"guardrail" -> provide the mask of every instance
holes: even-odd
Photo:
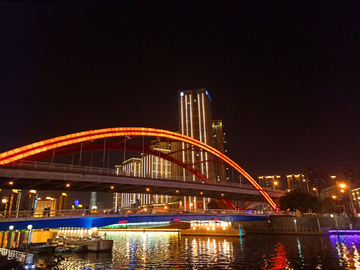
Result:
[[[193,210],[189,211],[184,211],[177,209],[152,209],[150,208],[134,209],[125,208],[116,210],[112,209],[99,209],[95,210],[83,209],[59,210],[51,210],[29,211],[7,212],[0,212],[0,222],[7,222],[17,220],[29,220],[67,218],[92,217],[103,217],[107,215],[118,215],[122,216],[135,215],[162,215],[166,214],[173,215],[178,215],[195,214],[199,215],[203,214],[205,215],[209,214],[224,215],[232,214],[241,215],[257,215],[264,216],[266,215],[250,210],[242,210],[220,209]]]
[[[294,227],[246,227],[246,231],[249,232],[284,232],[282,233],[290,232],[297,233],[295,232],[306,233],[318,233],[327,232],[332,228],[328,227],[314,228],[308,228],[297,226],[296,228]]]
[[[108,175],[116,176],[144,178],[148,178],[156,180],[169,180],[185,182],[197,183],[214,185],[227,186],[240,187],[246,189],[255,190],[254,186],[247,184],[218,181],[205,182],[200,179],[191,177],[186,177],[176,176],[166,177],[162,175],[146,174],[138,174],[140,175],[126,173],[125,171],[118,171],[114,169],[101,168],[95,167],[73,165],[53,163],[38,162],[26,161],[21,160],[12,162],[11,165],[0,166],[0,168],[12,167],[16,167],[37,170],[41,170],[61,172],[69,172],[89,174]],[[264,191],[269,191],[281,193],[285,193],[285,191],[271,188],[263,187]]]
[[[30,253],[27,253],[9,249],[4,248],[0,248],[0,254],[4,256],[7,256],[8,259],[12,259],[13,258],[20,262],[24,263],[25,264],[32,264],[34,255]]]

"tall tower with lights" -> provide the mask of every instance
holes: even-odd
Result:
[[[202,89],[188,90],[179,92],[179,127],[180,133],[196,139],[209,145],[212,146],[213,142],[212,137],[212,124],[211,101],[210,95],[205,88],[200,88]],[[193,146],[182,143],[182,149],[188,149],[183,151],[181,159],[186,163],[190,164],[194,164],[193,166],[210,180],[214,180],[214,176],[212,173],[211,163],[206,161],[210,158],[208,153],[195,149],[190,149]],[[183,176],[187,175],[183,169]]]

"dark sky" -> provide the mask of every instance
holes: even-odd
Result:
[[[360,162],[359,140],[360,131],[360,2],[309,1],[285,2],[266,1],[236,2],[224,1],[188,2],[176,1],[144,2],[48,1],[0,2],[0,153],[32,142],[80,131],[109,127],[142,126],[178,131],[178,91],[206,87],[211,95],[213,119],[222,119],[226,127],[228,155],[253,176],[275,174],[302,173],[302,170],[315,164],[323,164],[331,170],[352,161]]]

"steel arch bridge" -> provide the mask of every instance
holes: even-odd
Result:
[[[138,136],[164,138],[173,141],[182,142],[207,152],[213,155],[226,164],[233,168],[252,184],[260,193],[274,210],[278,211],[277,206],[264,189],[243,169],[236,163],[224,154],[212,147],[200,141],[182,134],[170,131],[160,129],[140,127],[119,127],[117,128],[110,128],[93,130],[75,133],[41,141],[11,150],[0,154],[0,165],[10,165],[15,162],[23,160],[39,160],[72,153],[76,151],[74,147],[80,143],[83,151],[88,151],[101,150],[100,145],[89,144],[95,140],[116,137],[125,137],[125,141],[130,138]],[[154,151],[153,149],[133,146],[128,146],[127,149],[132,151],[143,152],[161,157],[170,161],[181,167],[202,180],[207,181],[209,180],[194,168],[185,163],[159,151]],[[119,150],[119,143],[107,144],[107,150]]]

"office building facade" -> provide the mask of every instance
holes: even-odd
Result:
[[[287,175],[287,179],[288,189],[292,191],[293,190],[302,190],[310,192],[310,189],[309,184],[306,180],[303,174],[289,174],[291,175]]]
[[[226,149],[226,141],[225,137],[226,135],[224,127],[222,120],[212,120],[212,131],[213,147],[221,152],[221,153],[226,154],[227,150]],[[218,161],[213,164],[215,176],[216,181],[227,181],[229,180],[228,171],[228,167],[219,159],[215,159]]]
[[[281,189],[281,177],[278,175],[274,175],[272,176],[259,176],[258,178],[258,182],[261,187],[276,189]]]
[[[182,91],[179,92],[179,126],[180,133],[196,139],[209,145],[212,146],[212,122],[211,103],[211,99],[206,88]],[[190,145],[182,143],[181,148],[184,149],[188,149],[182,152],[182,161],[188,164],[193,164],[193,166],[210,180],[214,180],[214,176],[212,173],[212,163],[207,161],[211,157],[208,153],[195,149]],[[190,174],[183,169],[183,177]]]
[[[310,188],[315,188],[319,191],[321,191],[326,188],[332,185],[332,181],[326,167],[321,165],[314,165],[304,171],[305,178],[308,182]]]

